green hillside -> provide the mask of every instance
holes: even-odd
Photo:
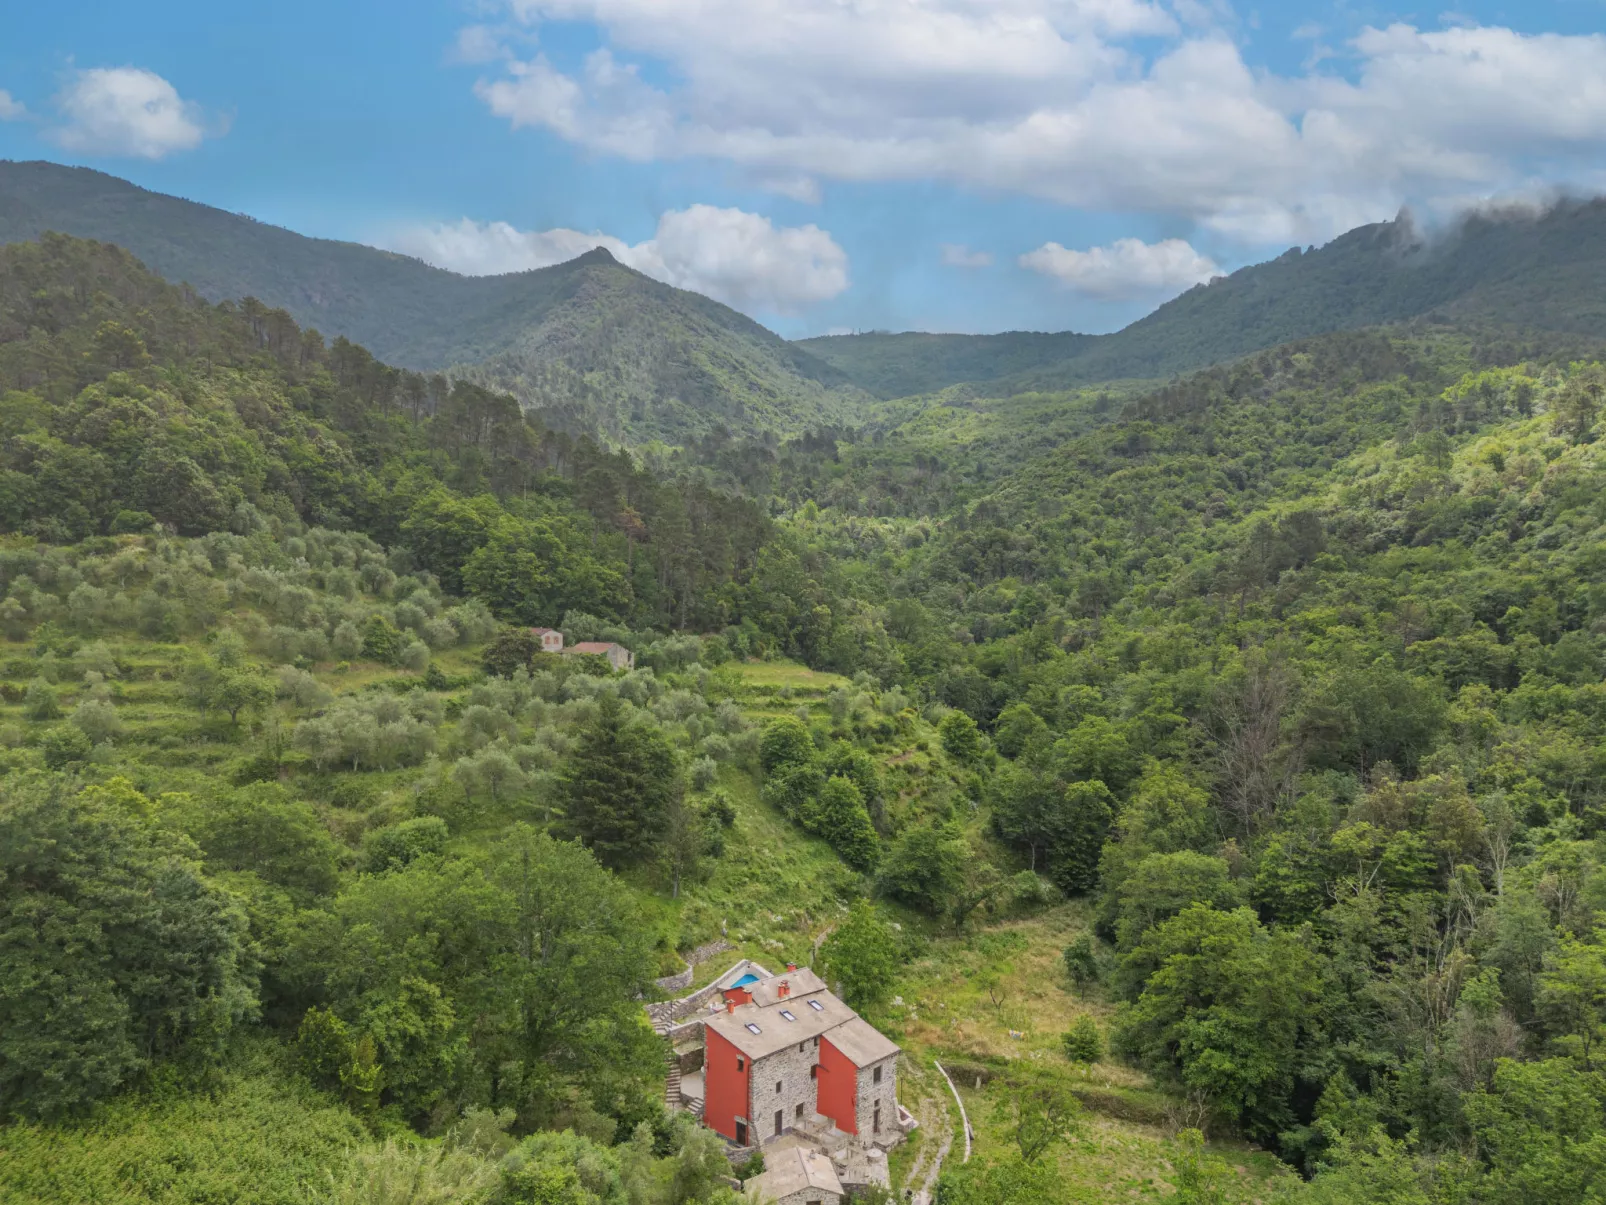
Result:
[[[1606,201],[1562,202],[1541,215],[1525,212],[1472,214],[1441,235],[1423,236],[1408,217],[1351,231],[1321,248],[1291,250],[1279,258],[1197,287],[1119,332],[1102,336],[1012,334],[993,336],[873,334],[808,339],[801,344],[883,398],[928,393],[959,382],[986,382],[994,393],[1063,389],[1110,380],[1167,377],[1311,335],[1433,316],[1508,326],[1606,337],[1606,292],[1600,284],[1606,263]]]
[[[1153,386],[880,403],[874,429],[818,431],[780,444],[713,435],[650,468],[547,428],[496,391],[400,371],[260,305],[212,304],[153,276],[119,248],[53,236],[0,249],[0,1200],[365,1205],[733,1205],[725,1145],[664,1104],[664,1051],[640,1008],[693,955],[704,983],[737,956],[813,964],[903,1050],[899,1092],[922,1126],[890,1162],[895,1195],[936,1188],[944,1205],[1093,1205],[1111,1198],[1244,1205],[1515,1205],[1595,1200],[1606,1173],[1606,400],[1606,371],[1590,331],[1530,334],[1432,321],[1306,337]],[[626,643],[637,668],[541,654],[524,626],[557,621],[569,636]],[[974,1158],[963,1164],[956,1094],[971,1121]]]
[[[673,443],[724,426],[784,435],[850,415],[862,396],[842,374],[728,307],[696,294],[671,288],[624,267],[601,248],[556,267],[493,277],[462,277],[416,260],[354,244],[309,238],[239,215],[151,192],[99,172],[44,163],[0,162],[0,244],[31,240],[50,230],[123,246],[168,281],[187,283],[212,302],[252,297],[309,327],[362,344],[387,363],[424,372],[473,367],[472,376],[509,390],[556,425],[630,443],[660,439]]]

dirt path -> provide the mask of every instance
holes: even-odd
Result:
[[[918,1100],[915,1110],[921,1128],[934,1138],[941,1135],[934,1148],[929,1141],[923,1143],[921,1151],[904,1179],[905,1189],[913,1188],[912,1205],[929,1205],[943,1162],[952,1146],[953,1138],[952,1118],[945,1099],[938,1095],[927,1095]]]

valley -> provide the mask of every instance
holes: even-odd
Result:
[[[1601,911],[1606,908],[1606,528],[1601,325],[1587,298],[1597,206],[1471,220],[1444,242],[1404,243],[1405,224],[1375,227],[1198,288],[1113,336],[854,335],[787,343],[719,304],[655,283],[597,254],[514,278],[463,279],[362,247],[329,246],[72,172],[1,164],[0,233],[0,1116],[0,1200],[669,1205],[730,1202],[753,1157],[665,1103],[665,1049],[644,1012],[696,950],[695,988],[739,960],[808,967],[900,1050],[899,1095],[921,1124],[889,1157],[891,1201],[925,1190],[941,1205],[1069,1203],[1500,1205],[1596,1200],[1606,1177]],[[427,344],[408,332],[471,293]],[[573,645],[628,649],[627,670]],[[545,652],[532,628],[557,629],[569,652]],[[955,1092],[975,1132],[968,1162]]]

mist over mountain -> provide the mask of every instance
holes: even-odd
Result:
[[[1430,316],[1460,322],[1589,335],[1606,334],[1606,293],[1599,284],[1606,265],[1606,201],[1567,199],[1546,207],[1472,211],[1439,233],[1425,233],[1409,215],[1354,230],[1319,248],[1293,248],[1278,258],[1196,287],[1117,333],[1100,336],[1016,332],[984,336],[875,333],[804,340],[801,345],[885,398],[924,393],[962,382],[986,382],[1005,392],[1065,388],[1108,380],[1165,377],[1252,353],[1297,338]]]

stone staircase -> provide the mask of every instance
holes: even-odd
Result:
[[[664,1100],[667,1109],[671,1111],[679,1110],[682,1106],[681,1097],[681,1088],[682,1072],[679,1057],[672,1047],[666,1051],[666,1072]]]

